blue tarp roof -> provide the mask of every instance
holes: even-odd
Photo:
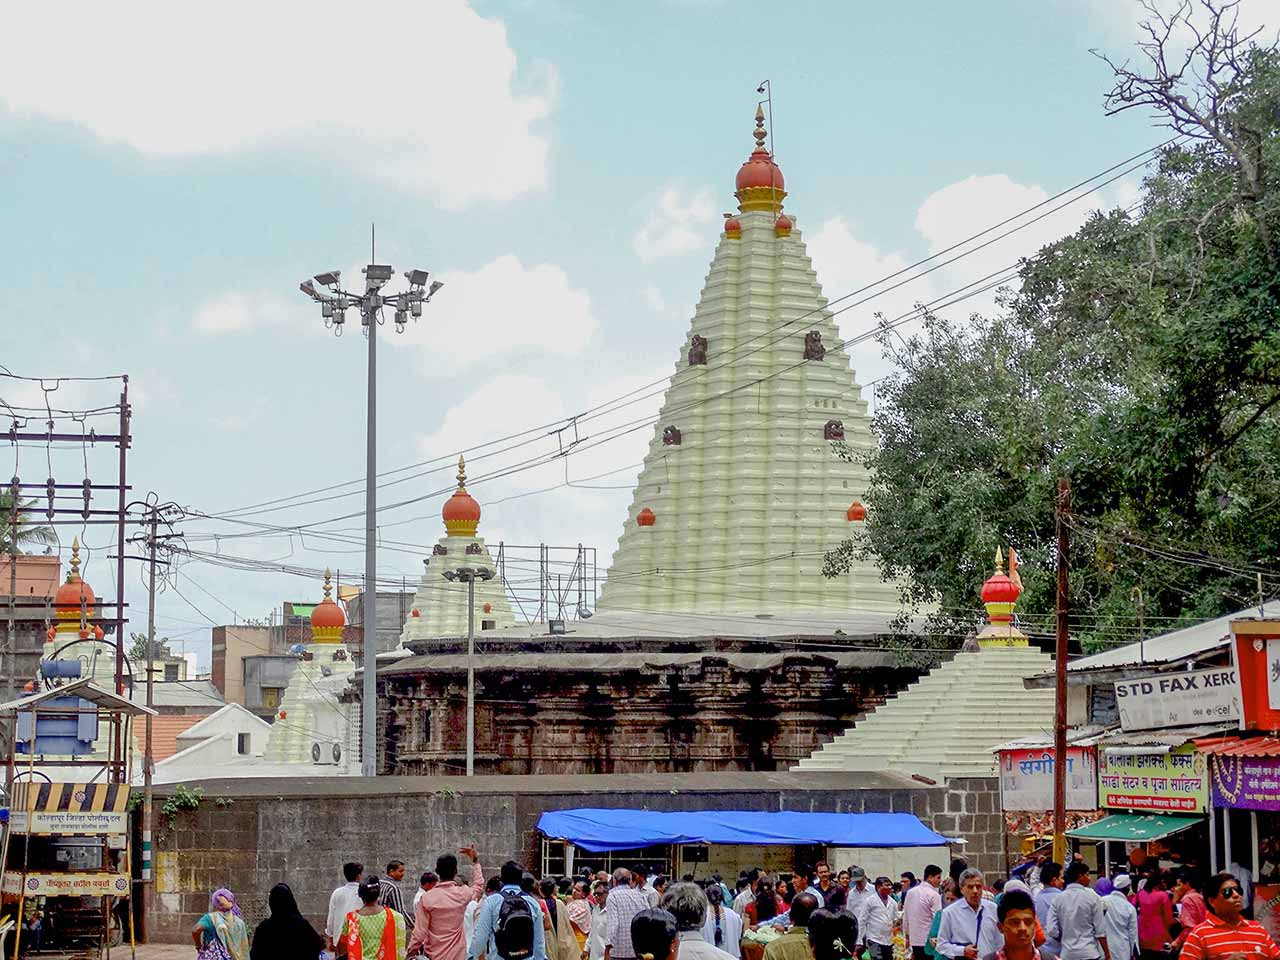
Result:
[[[948,839],[925,826],[916,816],[906,813],[824,813],[696,810],[663,812],[642,810],[583,808],[543,813],[537,828],[548,837],[567,840],[588,851],[597,852],[638,848],[660,844],[694,844],[701,843],[767,845],[817,844],[856,847],[910,847],[947,845]]]

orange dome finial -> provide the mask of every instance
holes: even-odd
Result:
[[[442,516],[448,535],[455,536],[475,537],[481,515],[480,505],[465,489],[466,474],[464,457],[460,455],[457,474],[458,488],[442,508]]]
[[[310,618],[312,633],[312,641],[316,643],[341,643],[342,631],[346,621],[341,607],[332,599],[331,570],[326,567],[324,583],[324,596],[322,602],[313,609]]]
[[[1020,579],[1012,579],[1004,573],[1004,557],[998,545],[995,554],[995,571],[984,583],[981,592],[981,597],[988,614],[989,624],[978,636],[979,646],[997,645],[1002,646],[1023,645],[1027,643],[1026,636],[1013,625],[1013,608],[1022,591]]]
[[[765,119],[762,105],[758,103],[755,119],[756,129],[752,132],[757,144],[737,174],[735,185],[740,211],[767,210],[778,214],[782,208],[782,201],[786,195],[784,179],[770,152],[763,146],[768,135],[764,125]]]
[[[70,567],[65,581],[56,592],[54,599],[55,615],[58,622],[57,633],[88,633],[88,622],[96,613],[96,598],[92,589],[83,579],[80,572],[80,545],[77,536],[73,541]]]

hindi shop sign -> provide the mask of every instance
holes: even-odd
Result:
[[[1236,668],[1230,666],[1196,671],[1158,674],[1134,680],[1115,683],[1115,691],[1121,727],[1126,732],[1211,723],[1237,721],[1240,716]]]
[[[1006,811],[1021,811],[1042,812],[1054,809],[1054,753],[1052,749],[1037,748],[1033,749],[1001,750],[999,754],[1000,783],[1002,808]],[[1086,811],[1095,809],[1098,792],[1096,759],[1094,748],[1070,747],[1067,753],[1066,800],[1068,810]]]
[[[109,895],[119,897],[128,896],[130,885],[128,877],[114,873],[29,873],[24,876],[21,871],[10,870],[4,876],[3,893],[17,896],[21,890],[28,897],[47,896],[96,896]]]
[[[80,811],[52,811],[36,810],[31,813],[30,833],[41,835],[74,834],[121,834],[128,830],[127,811],[84,812]],[[16,832],[28,832],[28,815],[26,811],[17,810],[11,813],[11,829]]]
[[[1166,753],[1120,753],[1099,749],[1098,766],[1099,806],[1112,809],[1178,813],[1203,813],[1207,808],[1209,785],[1206,758],[1189,745]]]
[[[1226,755],[1213,755],[1212,793],[1215,807],[1272,811],[1280,811],[1280,757],[1263,757],[1255,758]]]

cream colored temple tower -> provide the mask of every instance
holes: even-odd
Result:
[[[829,580],[822,575],[823,554],[860,529],[867,513],[861,503],[869,479],[860,459],[874,444],[865,400],[799,231],[783,209],[784,176],[766,149],[763,113],[757,109],[754,151],[736,175],[739,214],[727,218],[675,372],[667,389],[598,609],[601,613],[788,614],[886,613],[899,610],[899,587],[882,579],[876,565],[856,562],[850,573]]]
[[[312,639],[302,646],[301,656],[282,698],[270,731],[262,760],[269,763],[319,764],[338,767],[338,772],[359,773],[358,737],[353,718],[358,712],[358,704],[341,703],[339,698],[352,679],[356,666],[342,640],[345,617],[340,606],[333,600],[330,570],[325,570],[324,599],[311,612]]]
[[[433,548],[432,555],[424,560],[425,569],[414,596],[412,608],[402,629],[400,644],[403,648],[408,641],[449,637],[466,637],[468,625],[468,588],[465,582],[451,582],[444,573],[465,567],[488,570],[494,578],[475,582],[475,635],[515,625],[516,620],[503,585],[484,540],[477,535],[482,508],[465,488],[466,474],[464,457],[459,458],[456,490],[442,508],[442,517],[446,532]]]

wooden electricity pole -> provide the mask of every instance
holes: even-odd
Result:
[[[1070,523],[1071,495],[1069,479],[1063,478],[1058,481],[1055,513],[1057,537],[1056,629],[1055,668],[1054,765],[1053,856],[1055,861],[1061,864],[1065,862],[1066,844],[1067,702],[1067,672],[1069,591],[1068,572],[1070,553]]]

